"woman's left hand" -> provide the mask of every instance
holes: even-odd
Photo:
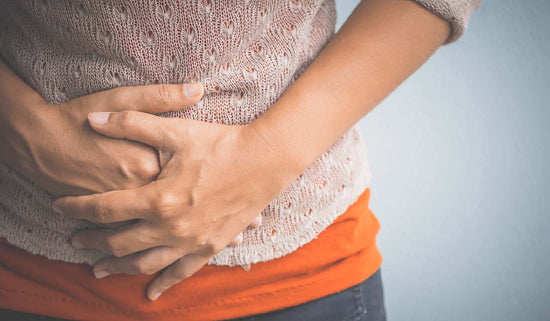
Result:
[[[103,135],[142,142],[159,150],[163,166],[158,179],[138,189],[114,191],[82,196],[60,198],[54,204],[54,208],[65,215],[98,223],[112,223],[139,220],[116,229],[85,230],[73,235],[72,242],[75,247],[97,249],[115,256],[101,260],[94,267],[94,274],[99,278],[115,273],[152,274],[167,267],[148,287],[147,296],[153,300],[168,288],[195,273],[217,253],[230,243],[271,201],[288,186],[299,173],[292,173],[292,166],[283,163],[281,154],[274,151],[272,144],[267,144],[260,132],[251,125],[225,125],[179,118],[166,118],[136,111],[125,111],[109,113],[97,113],[89,118],[92,128]]]

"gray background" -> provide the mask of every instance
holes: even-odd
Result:
[[[359,123],[367,142],[373,175],[371,208],[382,223],[378,243],[384,258],[382,269],[389,320],[490,320],[509,321],[550,320],[550,183],[550,131],[547,127],[550,120],[550,1],[485,0],[470,21],[465,35],[455,43],[441,47],[429,61]],[[340,26],[359,1],[336,0]]]

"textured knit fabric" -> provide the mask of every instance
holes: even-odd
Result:
[[[328,0],[217,1],[213,0],[184,1],[121,1],[19,0],[4,2],[0,15],[0,54],[9,66],[51,103],[62,103],[76,97],[120,86],[201,81],[205,84],[205,95],[195,106],[161,116],[179,117],[226,124],[246,124],[261,116],[305,70],[334,34],[336,15],[334,1]],[[343,135],[304,172],[263,210],[263,223],[258,229],[246,229],[242,245],[224,249],[208,262],[215,265],[246,265],[277,258],[290,253],[313,239],[345,211],[370,184],[371,177],[365,143],[355,125]],[[0,163],[0,235],[13,244],[32,253],[67,262],[92,264],[103,256],[98,250],[75,249],[67,243],[69,236],[77,230],[98,227],[86,221],[77,220],[55,213],[51,207],[54,197],[14,170]],[[460,35],[477,0],[441,0],[419,2],[450,21],[453,27],[452,40]]]
[[[0,239],[0,308],[32,313],[66,319],[86,321],[203,321],[222,320],[269,312],[305,303],[343,290],[360,283],[370,277],[381,266],[382,258],[375,241],[380,225],[369,205],[371,191],[367,188],[352,205],[315,239],[291,253],[280,258],[254,264],[248,272],[239,267],[208,265],[203,267],[191,277],[179,282],[161,295],[156,301],[152,302],[145,297],[146,287],[156,275],[132,275],[124,274],[112,275],[99,280],[94,277],[90,266],[47,259],[43,256],[31,254]],[[291,321],[299,321],[304,319],[287,319]]]
[[[469,20],[474,11],[478,8],[482,1],[483,0],[413,0],[415,1],[427,9],[449,22],[451,27],[451,32],[445,43],[446,44],[454,42],[463,35]]]

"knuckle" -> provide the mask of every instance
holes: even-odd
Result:
[[[123,130],[127,130],[132,128],[136,121],[137,116],[135,111],[130,110],[123,110],[125,111],[121,111],[118,115],[117,120],[119,127]]]
[[[118,170],[122,178],[122,187],[126,189],[130,189],[142,186],[157,177],[160,172],[160,166],[158,160],[152,157],[138,157],[138,158],[123,160],[118,163]]]
[[[144,266],[146,267],[141,267],[141,269],[140,270],[139,268],[140,274],[147,275],[151,275],[155,273],[156,273],[156,269],[153,268],[148,266]]]
[[[113,239],[107,239],[105,243],[105,247],[108,253],[110,253],[116,257],[122,257],[129,253],[128,252],[127,248],[119,243]]]
[[[173,210],[173,209],[178,207],[178,199],[177,195],[169,191],[165,191],[155,197],[152,206],[155,213],[160,217],[167,217]]]
[[[149,180],[157,176],[158,175],[160,170],[158,161],[156,159],[153,161],[150,159],[143,157],[137,160],[136,172],[136,176],[137,176],[143,179]]]
[[[176,86],[175,86],[168,84],[159,84],[158,87],[158,91],[159,103],[163,105],[166,105],[170,106],[175,104],[181,101],[182,95],[183,94],[181,90],[176,89]]]
[[[139,260],[139,259],[135,261],[135,270],[140,274],[147,275],[151,275],[155,273],[157,271],[155,267],[153,266],[152,266],[143,260]]]
[[[92,203],[92,207],[91,212],[94,216],[96,222],[102,223],[106,223],[109,222],[109,212],[106,207],[105,203],[101,198],[96,201],[96,202]]]

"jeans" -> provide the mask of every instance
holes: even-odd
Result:
[[[296,306],[263,314],[230,320],[227,321],[307,321],[311,320],[318,321],[386,321],[386,314],[384,304],[383,292],[380,268],[376,273],[361,283],[339,292],[325,297]]]
[[[381,274],[380,269],[366,280],[359,284],[334,294],[296,306],[263,314],[255,315],[227,321],[307,321],[311,320],[318,321],[386,321],[386,316],[384,304]],[[21,321],[42,321],[61,320],[61,319],[0,309],[0,320]]]

